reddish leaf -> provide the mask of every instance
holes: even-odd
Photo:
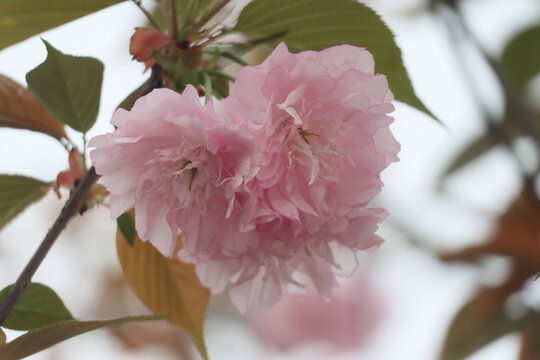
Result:
[[[136,28],[135,32],[130,39],[130,54],[133,55],[133,59],[145,63],[147,69],[151,67],[153,63],[152,56],[152,51],[158,51],[162,49],[173,42],[173,39],[160,31],[155,29],[140,28]]]
[[[537,266],[540,259],[540,245],[538,241],[540,237],[540,204],[533,190],[526,187],[509,209],[499,220],[496,230],[490,238],[487,243],[477,246],[470,247],[458,252],[445,254],[441,255],[441,259],[449,261],[469,261],[474,260],[486,254],[493,254],[510,256],[520,264],[526,263],[532,266]]]
[[[7,77],[0,75],[0,126],[24,129],[41,132],[51,136],[57,139],[67,138],[63,124],[50,113],[44,107],[29,90]]]
[[[201,358],[193,351],[192,342],[188,334],[178,327],[172,325],[164,322],[149,323],[131,324],[131,326],[121,326],[110,329],[111,331],[124,348],[136,352],[146,348],[162,347],[175,353],[179,359],[188,360],[193,360]]]
[[[540,358],[540,329],[537,323],[536,326],[532,326],[531,328],[524,331],[522,335],[522,343],[519,356],[519,360],[536,360]]]
[[[53,184],[53,189],[59,198],[62,198],[59,190],[61,186],[67,188],[71,191],[74,191],[77,185],[83,178],[86,172],[84,165],[84,161],[82,156],[75,147],[69,152],[68,161],[69,165],[69,169],[61,172],[58,174],[56,180]]]

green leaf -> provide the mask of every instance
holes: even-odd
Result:
[[[540,322],[540,316],[536,313],[529,312],[525,315],[515,319],[511,317],[502,309],[479,328],[475,328],[475,331],[465,331],[463,335],[459,336],[455,331],[447,333],[449,334],[443,349],[441,360],[463,360],[477,351],[504,336],[533,326],[533,322]],[[451,331],[456,328],[452,323]],[[536,356],[530,359],[537,359]]]
[[[519,33],[508,43],[503,52],[502,59],[503,64],[506,68],[512,78],[519,87],[525,86],[527,82],[537,75],[540,71],[540,24],[529,28]]]
[[[18,360],[37,353],[54,345],[62,341],[87,332],[105,327],[124,323],[140,321],[148,321],[164,319],[162,316],[137,316],[135,317],[125,317],[108,320],[86,321],[69,320],[58,323],[35,330],[29,332],[8,343],[2,348],[0,348],[0,360]]]
[[[233,62],[242,66],[245,66],[250,65],[241,58],[233,53],[225,51],[221,53],[221,56],[232,61]]]
[[[131,247],[124,237],[121,231],[117,231],[116,241],[118,256],[125,278],[138,296],[154,313],[165,314],[171,314],[170,322],[182,328],[189,333],[204,359],[208,359],[207,351],[205,346],[203,334],[203,327],[210,294],[208,289],[201,284],[196,274],[193,264],[185,264],[176,257],[169,259],[165,257],[150,243],[141,241],[136,235],[134,243]],[[177,242],[179,251],[182,244],[179,236]],[[134,217],[134,211],[128,212]]]
[[[43,190],[51,184],[36,179],[17,175],[10,175],[0,174],[0,229],[1,229],[27,207],[42,198],[47,192]]]
[[[0,50],[10,45],[15,44],[32,36],[97,11],[114,4],[121,2],[121,0],[49,0],[45,1],[41,0],[2,0],[0,3]]]
[[[0,75],[0,126],[37,131],[51,136],[59,140],[63,138],[67,138],[63,124],[51,114],[47,110],[36,98],[31,92],[21,85],[7,77]]]
[[[495,148],[498,143],[494,137],[489,134],[485,134],[468,144],[460,153],[449,165],[444,172],[442,176],[443,178],[446,177],[465,166],[474,160],[478,158],[492,149]]]
[[[104,65],[98,60],[90,57],[78,57],[63,54],[43,39],[48,53],[46,60],[35,69],[26,74],[26,78],[29,88],[51,113],[64,123],[74,129],[83,133],[90,129],[96,120],[98,114],[103,76]]]
[[[30,283],[25,289],[3,324],[3,327],[14,330],[31,330],[56,323],[61,321],[74,319],[57,294],[50,288],[42,284],[36,283]],[[13,285],[9,285],[0,291],[0,303],[3,302]]]
[[[235,77],[234,76],[222,71],[210,69],[206,69],[203,71],[210,75],[223,78],[233,82],[235,81]]]
[[[262,38],[283,32],[287,33],[282,39],[288,46],[291,51],[296,52],[307,50],[314,50],[319,51],[332,46],[343,44],[349,44],[365,48],[372,53],[375,59],[376,72],[387,76],[391,90],[395,94],[396,99],[412,106],[435,118],[415,94],[401,57],[401,52],[394,39],[392,32],[376,13],[371,8],[354,0],[254,0],[243,9],[234,30],[242,33],[249,38]]]
[[[487,288],[479,292],[475,297],[465,304],[455,317],[448,330],[440,360],[462,360],[487,345],[505,335],[525,328],[539,321],[538,314],[530,312],[519,318],[513,318],[508,315],[505,308],[505,302],[511,294],[520,289],[527,276],[520,273],[512,276],[503,284],[497,287]]]
[[[117,224],[118,228],[121,232],[124,237],[131,246],[133,246],[136,233],[134,221],[130,213],[126,212],[117,218]]]

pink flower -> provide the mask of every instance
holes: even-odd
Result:
[[[363,268],[363,272],[345,280],[334,292],[332,299],[329,303],[323,301],[314,287],[309,285],[305,294],[285,294],[278,303],[266,310],[249,312],[247,318],[249,322],[265,340],[283,350],[323,343],[330,346],[330,352],[348,350],[363,345],[368,341],[384,318],[385,310],[384,298],[381,292],[366,274],[370,274],[368,269]],[[324,359],[333,358],[332,354],[322,353],[319,358]]]
[[[382,241],[374,232],[387,215],[386,210],[367,208],[370,202],[381,190],[380,172],[395,160],[400,147],[390,132],[389,124],[394,120],[387,114],[393,110],[391,93],[384,75],[374,75],[374,60],[367,50],[347,45],[336,46],[320,52],[310,51],[292,55],[282,42],[262,65],[245,67],[238,71],[234,95],[225,100],[225,109],[233,122],[252,133],[256,144],[254,177],[244,183],[236,197],[233,227],[239,225],[235,241],[223,239],[219,253],[190,252],[188,248],[180,253],[184,260],[194,262],[202,282],[216,291],[221,291],[228,285],[231,299],[242,312],[251,306],[268,307],[277,301],[285,291],[305,285],[309,277],[324,299],[330,299],[332,287],[337,286],[336,274],[349,275],[356,266],[356,251],[376,248]]]
[[[251,168],[250,160],[252,143],[251,135],[245,130],[241,130],[235,125],[227,123],[214,112],[212,102],[202,107],[197,92],[192,86],[188,86],[182,95],[168,89],[158,89],[139,99],[129,112],[122,109],[116,111],[111,121],[117,128],[113,133],[93,138],[89,145],[96,147],[90,154],[97,173],[101,175],[99,182],[109,190],[112,214],[115,218],[131,208],[136,208],[136,229],[141,239],[150,241],[165,256],[171,257],[174,253],[177,234],[182,231],[186,249],[191,252],[211,254],[215,243],[228,236],[223,230],[222,223],[228,222],[227,213],[233,205],[235,192]]]
[[[237,75],[235,94],[224,101],[231,121],[227,122],[215,114],[212,103],[202,106],[194,88],[190,86],[180,95],[165,89],[157,90],[138,100],[131,111],[118,110],[110,122],[117,127],[116,132],[94,138],[90,144],[97,148],[90,154],[102,183],[110,191],[112,214],[114,218],[131,208],[135,208],[137,231],[141,239],[149,241],[168,257],[173,255],[176,235],[182,232],[184,247],[178,255],[185,261],[194,263],[201,282],[216,294],[228,289],[231,300],[242,313],[252,306],[267,307],[277,302],[285,291],[305,288],[309,278],[325,300],[329,299],[338,275],[350,275],[357,265],[355,252],[377,247],[382,240],[374,234],[379,224],[387,215],[386,210],[367,208],[370,202],[381,190],[380,172],[396,159],[399,147],[389,130],[392,95],[384,75],[375,75],[373,58],[366,50],[346,45],[337,46],[320,52],[290,53],[282,43],[262,65],[242,68]]]

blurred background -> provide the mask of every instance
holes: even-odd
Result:
[[[374,204],[389,209],[390,215],[378,233],[387,241],[375,252],[359,255],[361,265],[353,278],[345,280],[330,304],[323,303],[311,289],[305,296],[290,295],[269,311],[240,316],[224,295],[212,299],[205,328],[210,359],[308,359],[431,360],[440,358],[477,360],[540,359],[540,282],[533,281],[540,268],[540,205],[536,177],[539,165],[540,119],[540,3],[536,0],[483,0],[409,1],[373,0],[368,2],[392,28],[417,94],[444,125],[401,103],[397,103],[392,129],[402,148],[399,161],[383,173],[385,188]],[[69,224],[33,279],[53,287],[76,317],[86,320],[147,312],[122,279],[114,242],[116,226],[105,207],[92,209]],[[145,18],[133,3],[125,2],[40,35],[64,53],[97,57],[106,65],[99,120],[89,133],[89,138],[110,131],[109,119],[116,106],[148,77],[142,64],[132,61],[127,49],[134,27],[144,24]],[[133,324],[76,337],[31,358],[37,359],[199,359],[184,333],[167,324]],[[0,287],[12,284],[58,214],[67,195],[67,191],[60,202],[53,193],[31,207],[0,232]],[[0,173],[29,175],[49,182],[67,167],[67,154],[61,144],[37,133],[3,128],[0,132]],[[37,36],[0,52],[0,72],[23,84],[26,74],[46,58],[45,48]],[[8,340],[18,336],[18,332],[9,331]],[[67,134],[82,145],[75,132]]]

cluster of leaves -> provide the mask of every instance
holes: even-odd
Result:
[[[521,290],[524,285],[538,272],[538,260],[540,256],[540,251],[537,240],[540,233],[540,228],[537,220],[540,215],[540,205],[533,190],[526,187],[509,209],[498,221],[497,228],[486,243],[472,247],[453,253],[442,254],[441,258],[446,261],[456,261],[476,263],[484,257],[497,255],[507,257],[511,264],[511,271],[505,281],[497,286],[484,288],[477,292],[472,299],[465,304],[455,317],[449,329],[443,350],[443,360],[460,360],[465,358],[476,351],[507,334],[519,332],[528,337],[532,336],[537,340],[540,336],[538,324],[540,319],[540,312],[534,309],[527,309],[524,304],[513,304],[521,308],[516,317],[508,311],[507,306],[510,297]],[[537,348],[528,350],[520,356],[520,360],[536,359],[540,354]]]
[[[442,360],[461,360],[505,335],[519,332],[522,336],[522,348],[519,356],[519,360],[532,360],[540,357],[538,342],[540,338],[540,311],[524,304],[512,303],[519,309],[513,313],[508,310],[509,299],[516,296],[539,270],[540,249],[538,245],[540,230],[538,219],[540,215],[540,202],[538,194],[532,185],[540,174],[538,168],[529,173],[523,172],[525,186],[506,212],[498,219],[495,230],[483,244],[470,247],[457,252],[442,254],[441,260],[467,262],[479,265],[481,259],[488,256],[501,256],[508,259],[511,269],[506,279],[496,286],[479,289],[456,315],[448,331],[441,355]],[[518,139],[527,138],[532,140],[536,149],[540,149],[540,114],[530,101],[533,90],[530,86],[532,80],[540,74],[540,25],[536,24],[517,33],[506,45],[499,60],[485,54],[485,58],[498,79],[504,94],[506,107],[501,119],[493,119],[486,114],[488,126],[485,133],[467,145],[464,149],[450,164],[442,176],[442,181],[464,167],[469,166],[496,147],[507,148],[510,152]]]
[[[188,84],[194,84],[206,98],[227,96],[229,82],[235,79],[223,71],[223,66],[231,61],[243,65],[247,64],[241,56],[258,45],[268,50],[284,40],[292,51],[317,50],[345,43],[367,48],[375,57],[376,71],[386,74],[397,99],[431,115],[415,94],[391,31],[372,9],[354,0],[254,0],[244,8],[233,26],[222,24],[228,13],[229,0],[159,0],[153,15],[145,11],[162,40],[159,47],[143,49],[151,54],[150,59],[143,59],[155,63],[149,80],[127,98],[120,106],[129,109],[137,98],[157,86],[165,86],[181,91]],[[27,74],[28,89],[0,74],[0,126],[38,131],[59,140],[68,150],[74,147],[64,129],[65,125],[81,133],[85,142],[85,134],[95,123],[99,108],[104,66],[98,59],[65,55],[43,39],[48,54],[46,61]],[[190,334],[203,358],[208,358],[203,336],[203,325],[210,292],[200,284],[192,266],[174,259],[165,259],[150,245],[141,241],[134,230],[133,213],[127,213],[118,218],[117,247],[118,257],[127,281],[139,297],[154,313],[167,316],[169,321],[183,328]],[[26,289],[2,326],[28,332],[0,348],[0,359],[17,359],[27,356],[72,336],[101,327],[131,321],[154,320],[160,317],[130,317],[111,320],[76,321],[57,295],[44,285],[31,283]],[[0,3],[0,50],[36,34],[119,2],[112,0],[54,0],[45,4],[37,0]],[[0,229],[32,203],[41,199],[51,183],[17,175],[0,175]],[[243,40],[226,40],[229,34],[239,35]],[[1,301],[8,295],[9,285],[0,294]],[[0,330],[0,345],[5,342],[4,333]],[[141,8],[140,1],[133,2]]]

